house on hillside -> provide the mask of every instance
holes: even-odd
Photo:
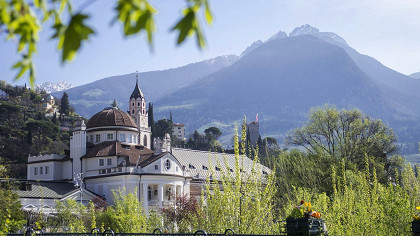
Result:
[[[36,107],[37,111],[42,111],[46,113],[46,116],[52,116],[53,114],[58,112],[56,102],[55,104],[55,99],[50,93],[46,98],[42,98],[41,100],[42,101],[35,105],[37,106]]]
[[[148,125],[148,114],[146,108],[146,99],[137,82],[129,100],[129,111],[125,112],[115,107],[108,107],[92,116],[86,124],[82,120],[73,131],[70,140],[70,151],[64,155],[56,155],[32,156],[28,158],[27,176],[30,183],[39,180],[40,185],[47,191],[56,193],[55,199],[63,200],[69,197],[75,198],[78,194],[70,186],[73,180],[77,179],[79,188],[84,194],[82,198],[84,203],[96,196],[104,198],[108,204],[113,204],[112,191],[124,188],[130,192],[136,193],[146,212],[151,209],[164,207],[174,204],[175,198],[183,195],[200,196],[206,179],[217,180],[222,170],[233,172],[235,164],[235,156],[230,154],[215,153],[176,148],[171,148],[171,138],[168,133],[163,139],[154,139],[154,150],[151,149],[151,129]],[[254,162],[247,157],[242,155],[242,172],[251,173]],[[19,191],[23,208],[34,204],[23,199],[30,193],[23,191]],[[56,188],[60,183],[68,189],[60,195]],[[270,172],[270,168],[260,165],[258,170],[265,174]],[[36,207],[42,207],[39,203]],[[46,183],[55,183],[50,185]]]

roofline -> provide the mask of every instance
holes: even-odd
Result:
[[[71,162],[73,161],[72,158],[67,158],[69,159],[53,159],[45,160],[35,161],[29,162],[28,160],[27,164],[33,164],[47,162],[55,161],[56,162],[60,162],[71,161]]]
[[[102,175],[94,176],[85,177],[84,179],[95,179],[107,177],[121,176],[124,175],[133,175],[144,176],[151,175],[170,176],[174,177],[189,178],[181,175],[168,174],[154,173],[132,173],[126,172],[124,173],[118,173],[106,175]]]
[[[98,126],[96,127],[87,128],[86,131],[86,132],[91,131],[111,130],[122,130],[138,132],[138,128],[137,127],[127,126]]]

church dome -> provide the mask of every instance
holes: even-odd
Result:
[[[106,108],[103,110],[97,113],[89,119],[89,120],[86,126],[88,128],[86,129],[102,127],[117,126],[137,128],[136,124],[133,118],[128,114],[114,107]]]

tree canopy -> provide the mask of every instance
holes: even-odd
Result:
[[[33,55],[37,52],[37,46],[39,39],[39,33],[45,25],[51,24],[54,33],[50,39],[58,41],[57,48],[62,53],[61,60],[63,63],[74,59],[83,42],[88,40],[95,32],[89,24],[89,15],[83,12],[87,6],[95,1],[90,1],[81,5],[75,11],[71,0],[54,0],[52,1],[40,0],[31,1],[27,0],[0,0],[0,30],[6,33],[1,35],[6,40],[17,39],[17,53],[21,55],[21,59],[12,66],[18,71],[15,79],[21,78],[25,73],[29,73],[29,80],[32,87],[34,86],[35,76],[35,67],[33,59]],[[114,14],[112,17],[112,22],[121,24],[123,29],[123,33],[125,37],[142,33],[143,31],[147,36],[147,41],[151,48],[153,47],[153,34],[155,30],[155,22],[154,17],[157,12],[156,8],[151,5],[148,0],[121,0],[115,1]],[[199,47],[201,48],[205,46],[205,39],[200,24],[200,11],[204,12],[204,20],[208,25],[212,24],[212,15],[208,0],[187,0],[186,5],[180,18],[170,30],[179,32],[176,43],[179,45],[184,42],[187,37],[195,36]]]
[[[397,148],[396,142],[397,138],[392,129],[385,125],[381,120],[372,118],[364,114],[359,110],[355,109],[349,110],[339,110],[333,107],[327,106],[311,109],[307,123],[302,127],[294,130],[287,135],[285,139],[286,144],[290,146],[300,146],[304,148],[311,154],[324,155],[328,155],[338,159],[343,158],[360,167],[364,164],[364,155],[374,157],[377,162],[386,165],[388,156],[396,152]]]

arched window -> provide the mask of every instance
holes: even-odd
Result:
[[[143,146],[145,146],[146,148],[147,144],[147,137],[148,136],[144,135],[143,142]]]
[[[135,110],[133,108],[132,113],[133,115],[135,111]]]
[[[140,106],[140,102],[138,102],[138,106]]]
[[[136,104],[133,102],[132,105],[133,106]]]

